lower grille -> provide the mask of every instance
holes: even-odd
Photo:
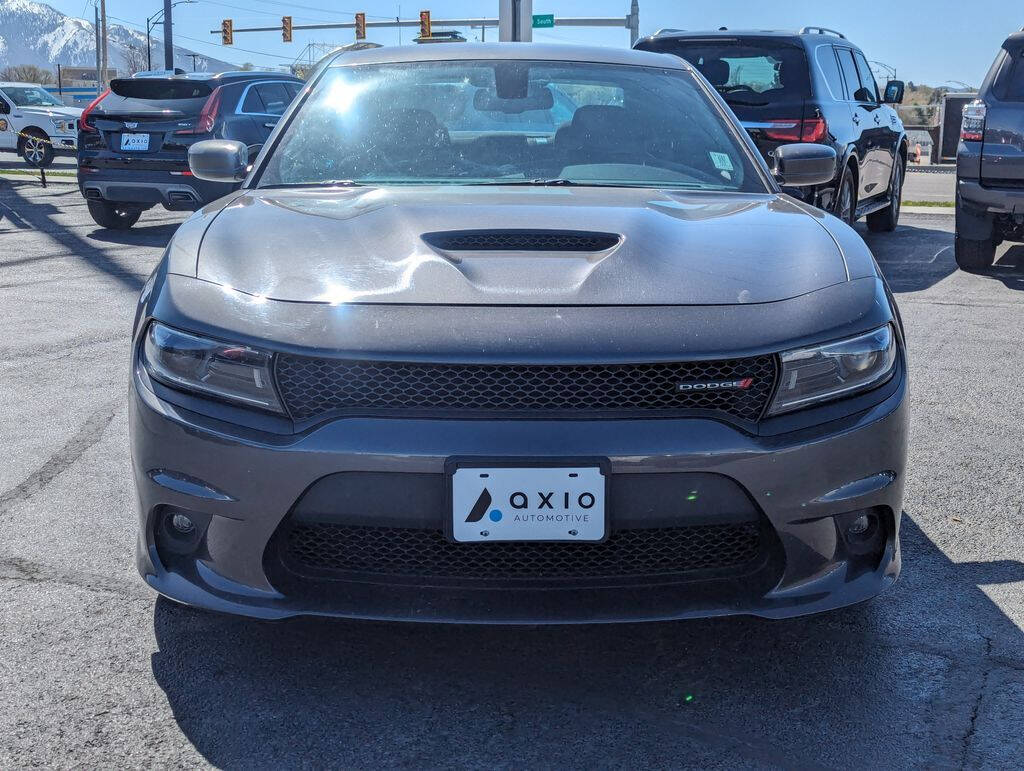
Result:
[[[524,365],[444,364],[348,360],[278,354],[276,364],[276,379],[284,402],[293,417],[302,420],[333,414],[374,412],[387,414],[432,413],[480,415],[506,414],[521,418],[559,414],[662,415],[695,410],[716,412],[749,422],[760,419],[773,390],[777,372],[773,355],[725,360],[609,365]]]
[[[490,580],[525,580],[687,578],[687,574],[708,571],[737,572],[758,562],[763,553],[763,533],[759,522],[617,530],[601,543],[452,543],[439,530],[393,527],[379,527],[295,522],[288,527],[282,542],[284,564],[293,572],[315,576],[359,577],[385,579],[420,578]]]

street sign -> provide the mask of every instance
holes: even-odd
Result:
[[[534,14],[532,17],[532,28],[552,28],[555,26],[554,21],[554,14]]]

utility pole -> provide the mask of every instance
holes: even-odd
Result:
[[[163,20],[164,36],[164,66],[166,70],[174,72],[174,59],[172,33],[172,0],[164,0],[164,16]]]
[[[108,33],[105,6],[105,0],[100,0],[100,21],[102,29],[101,34],[102,51],[101,58],[101,68],[99,76],[100,83],[105,87],[107,82],[108,60]]]
[[[99,8],[97,4],[94,8],[94,13],[95,21],[94,26],[96,46],[96,90],[98,95],[102,92],[101,79],[102,81],[101,68],[101,36],[100,31]]]

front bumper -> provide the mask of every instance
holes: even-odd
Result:
[[[400,620],[495,623],[582,623],[665,619],[732,614],[784,617],[824,611],[870,598],[895,581],[900,571],[899,530],[908,433],[903,372],[883,401],[859,413],[818,426],[769,437],[755,437],[723,423],[708,419],[531,421],[340,419],[298,435],[283,437],[214,420],[164,401],[136,373],[130,412],[134,473],[141,504],[137,564],[147,583],[170,598],[196,606],[269,619],[305,614]],[[606,457],[613,485],[628,475],[711,473],[736,482],[770,525],[777,552],[770,557],[769,584],[743,587],[744,577],[733,578],[727,592],[721,582],[685,580],[533,587],[432,581],[384,583],[367,580],[325,580],[314,594],[284,588],[268,565],[275,534],[306,491],[324,478],[346,472],[441,476],[451,456],[523,458]],[[869,561],[851,554],[842,535],[843,514],[868,508],[889,517],[884,540]],[[200,545],[193,553],[168,553],[156,543],[161,520],[172,509],[187,510],[205,531]],[[690,514],[667,514],[682,526]],[[437,511],[435,524],[440,527],[445,511]]]
[[[77,151],[77,135],[73,134],[67,135],[61,135],[51,135],[51,139],[53,150],[58,153],[63,152],[72,152]]]

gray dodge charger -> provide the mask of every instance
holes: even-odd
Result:
[[[302,614],[444,622],[549,623],[651,620],[740,613],[787,618],[869,599],[896,580],[900,569],[899,533],[907,447],[907,378],[902,326],[893,297],[862,239],[847,225],[780,192],[783,187],[818,184],[834,175],[834,151],[816,144],[783,145],[766,164],[713,88],[683,60],[664,54],[559,46],[466,44],[382,49],[341,54],[322,63],[261,150],[218,139],[192,145],[190,167],[198,178],[240,184],[240,189],[197,212],[180,226],[141,295],[133,331],[131,441],[140,508],[138,568],[162,595],[194,606],[270,619]]]

